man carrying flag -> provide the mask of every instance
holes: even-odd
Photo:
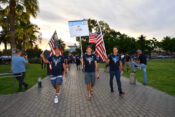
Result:
[[[122,91],[120,77],[120,72],[123,72],[122,64],[121,62],[121,58],[119,54],[118,55],[118,51],[117,47],[114,47],[113,50],[113,54],[107,58],[107,56],[105,46],[103,39],[103,36],[100,25],[99,26],[99,30],[97,34],[91,33],[89,37],[89,43],[95,43],[96,45],[96,52],[97,56],[99,56],[100,57],[102,61],[106,61],[107,65],[109,62],[110,70],[110,82],[109,80],[110,84],[111,91],[112,93],[114,92],[113,85],[113,79],[115,75],[116,77],[116,78],[118,86],[119,94],[120,96],[126,93]]]
[[[66,66],[64,61],[64,57],[61,54],[61,46],[55,43],[54,43],[55,41],[54,36],[54,34],[49,42],[50,48],[51,46],[51,51],[52,55],[47,59],[45,58],[43,53],[40,55],[44,63],[45,63],[51,62],[51,72],[50,79],[52,84],[56,91],[56,94],[54,99],[54,103],[58,103],[59,101],[58,99],[60,87],[62,84],[63,79],[62,78],[64,73],[65,73],[65,77],[67,77],[67,73]]]
[[[98,74],[98,68],[97,64],[96,57],[93,53],[92,55],[92,48],[91,46],[87,46],[86,50],[86,54],[83,56],[83,60],[82,65],[84,67],[85,73],[85,84],[87,85],[88,95],[88,99],[91,99],[91,97],[93,94],[93,88],[95,84],[96,76],[95,72],[97,71]]]

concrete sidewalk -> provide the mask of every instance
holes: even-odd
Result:
[[[45,78],[42,82],[44,88],[38,89],[36,85],[27,91],[22,93],[13,94],[0,96],[0,117],[175,117],[175,98],[164,93],[156,90],[150,87],[144,86],[139,83],[136,85],[130,85],[128,79],[122,77],[122,85],[123,89],[127,94],[122,98],[118,96],[118,93],[115,78],[114,80],[115,92],[113,93],[110,92],[109,83],[109,73],[104,73],[101,69],[100,74],[100,79],[96,81],[96,85],[94,89],[94,95],[90,102],[87,99],[87,90],[84,81],[84,73],[80,71],[76,71],[74,64],[68,74],[68,78],[67,82],[64,82],[61,90],[61,94],[59,98],[60,99],[58,104],[54,104],[54,100],[55,92],[51,85],[49,78]]]

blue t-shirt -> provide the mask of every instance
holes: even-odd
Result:
[[[83,56],[83,59],[85,67],[85,72],[95,72],[95,66],[96,56],[93,54],[90,55],[86,54]]]
[[[12,56],[12,72],[15,73],[20,73],[25,72],[25,65],[26,61],[23,57],[19,56]]]
[[[147,57],[143,54],[141,54],[138,59],[140,60],[140,64],[145,64],[146,66],[147,62]]]
[[[100,60],[100,57],[96,57],[97,62],[101,61]]]
[[[110,71],[114,71],[119,70],[120,63],[121,59],[120,55],[111,55],[107,58],[109,58],[110,62],[109,61]]]
[[[67,56],[68,62],[68,63],[72,63],[73,58],[71,57],[73,56]]]
[[[80,56],[76,56],[76,63],[80,63]]]
[[[52,55],[54,56],[50,56],[48,59],[52,64],[51,74],[54,76],[62,75],[64,68],[63,69],[64,57],[62,56],[58,56]]]

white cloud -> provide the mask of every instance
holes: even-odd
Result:
[[[67,22],[70,20],[74,20],[86,18],[92,18],[105,21],[112,27],[117,30],[127,34],[133,36],[137,37],[142,34],[150,38],[155,37],[161,40],[165,36],[175,36],[175,13],[174,15],[175,7],[175,1],[171,0],[161,0],[157,1],[153,0],[61,0],[48,0],[50,1],[39,0],[40,6],[40,12],[38,15],[37,20],[31,20],[36,23],[41,27],[41,31],[44,37],[49,39],[56,28],[59,36],[61,36],[64,41],[68,43],[75,43],[75,39],[69,37],[68,26]]]

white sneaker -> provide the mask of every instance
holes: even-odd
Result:
[[[59,102],[58,97],[59,96],[55,96],[54,101],[54,103],[58,103]]]

